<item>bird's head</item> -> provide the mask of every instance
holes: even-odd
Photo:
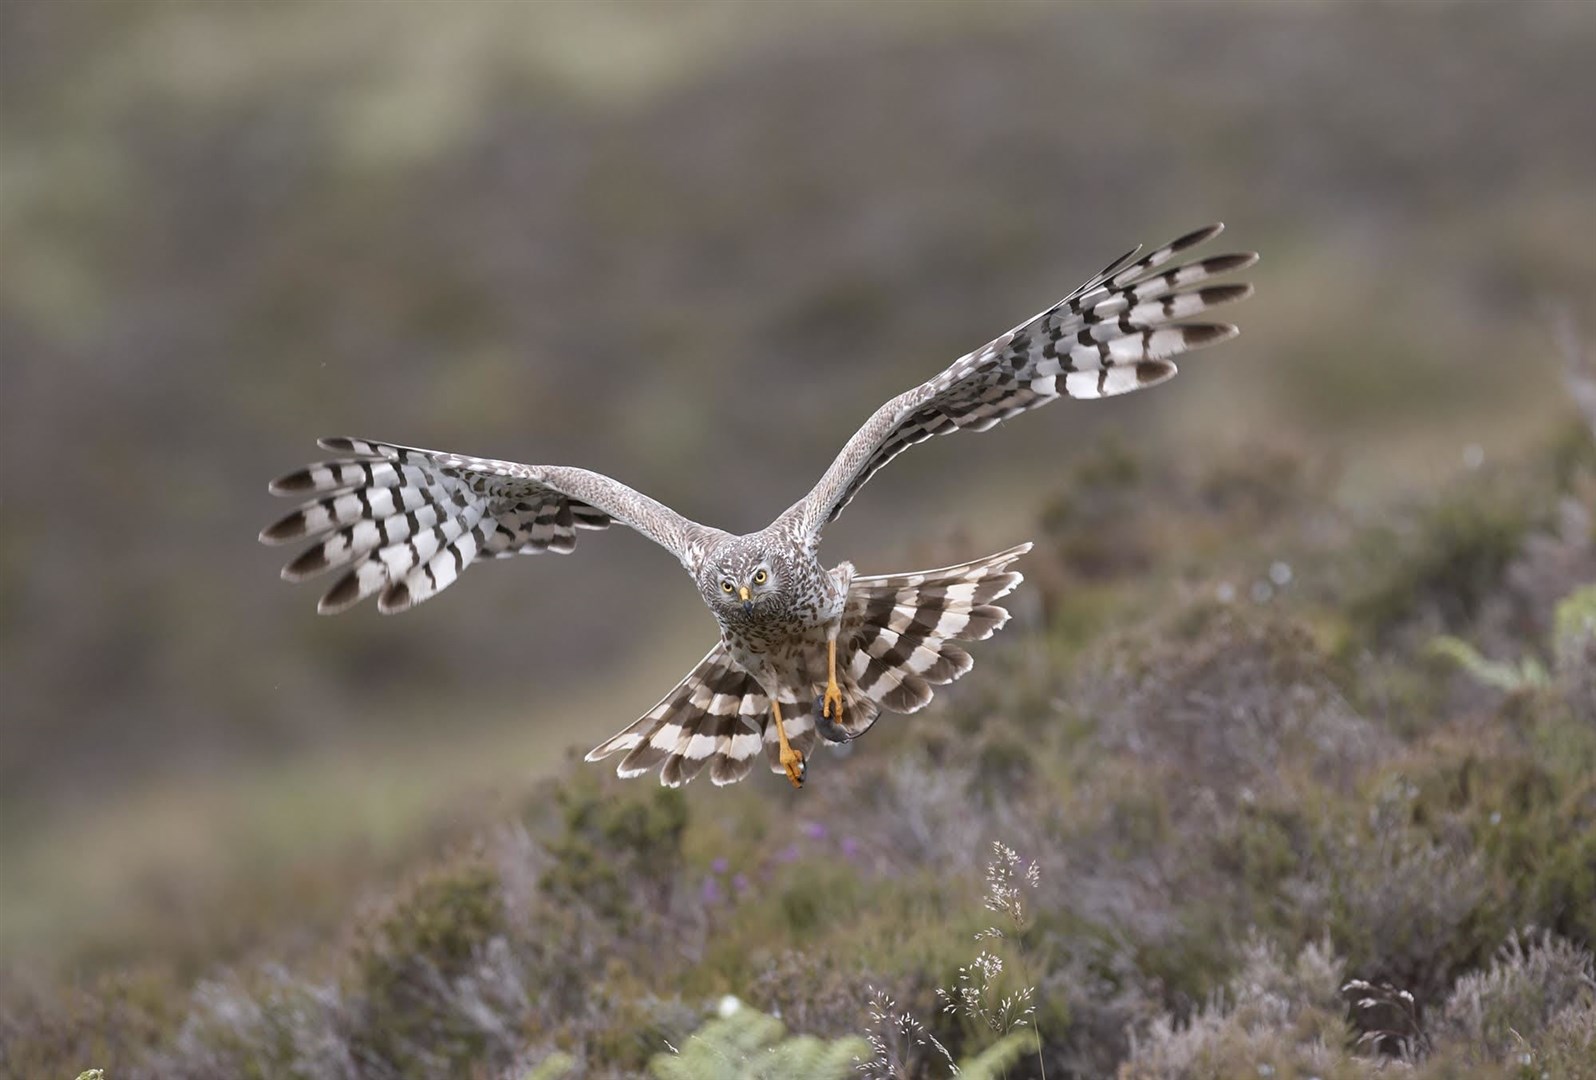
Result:
[[[745,543],[730,544],[706,563],[699,579],[700,591],[712,609],[730,614],[739,613],[750,617],[780,591],[780,570],[777,560],[760,545]]]

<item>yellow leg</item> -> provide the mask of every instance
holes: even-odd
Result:
[[[802,788],[805,769],[802,753],[792,747],[786,736],[778,702],[772,699],[771,704],[774,722],[777,729],[780,747],[779,759],[785,770],[789,780],[795,788]]]
[[[831,638],[828,642],[828,681],[824,694],[822,715],[835,723],[842,719],[843,700],[836,677],[836,640]]]

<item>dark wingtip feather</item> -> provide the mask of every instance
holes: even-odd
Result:
[[[345,610],[358,601],[360,597],[357,573],[351,569],[318,601],[317,612],[326,615],[336,614]]]
[[[1111,262],[1095,275],[1096,278],[1109,278],[1127,266],[1142,250],[1142,245],[1138,244]]]
[[[1199,290],[1198,294],[1204,304],[1211,307],[1242,300],[1254,295],[1254,286],[1249,283],[1233,283],[1206,287]]]
[[[1136,363],[1135,370],[1139,387],[1144,387],[1173,377],[1178,371],[1177,365],[1167,360],[1141,360]]]
[[[1233,324],[1215,323],[1204,323],[1200,324],[1183,324],[1179,326],[1183,333],[1183,342],[1186,350],[1194,350],[1236,337],[1239,333],[1239,328]]]
[[[258,537],[260,543],[271,545],[278,545],[290,542],[305,535],[305,518],[302,510],[296,510],[261,531]]]
[[[1183,250],[1205,242],[1222,233],[1225,227],[1222,222],[1217,222],[1191,231],[1179,237],[1167,246],[1175,251]]]
[[[331,452],[340,453],[351,453],[355,452],[354,440],[348,437],[324,437],[317,440],[318,446]]]
[[[286,580],[297,582],[315,576],[329,568],[324,543],[316,543],[283,568],[282,577]]]
[[[296,494],[311,490],[314,486],[309,469],[300,469],[271,481],[267,487],[271,494],[280,496]]]
[[[404,611],[412,605],[412,598],[410,590],[404,581],[399,581],[389,586],[379,597],[379,611],[383,614],[392,614]]]
[[[1211,257],[1202,261],[1202,265],[1212,274],[1225,273],[1248,268],[1258,263],[1260,257],[1257,252],[1238,252]]]

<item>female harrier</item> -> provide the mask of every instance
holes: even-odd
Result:
[[[317,606],[325,614],[341,611],[376,593],[381,613],[400,612],[448,587],[473,560],[523,553],[571,552],[579,529],[601,529],[618,520],[671,551],[687,569],[720,627],[720,640],[679,685],[643,717],[586,755],[591,762],[624,751],[618,774],[633,777],[661,765],[662,783],[678,786],[708,767],[716,785],[742,780],[763,748],[772,768],[800,787],[817,737],[844,742],[869,729],[881,709],[910,714],[931,701],[932,688],[969,672],[974,660],[956,642],[986,639],[1009,615],[995,603],[1023,580],[1010,566],[1029,543],[959,566],[914,573],[859,578],[847,561],[827,571],[816,556],[822,532],[878,469],[908,446],[956,429],[982,430],[1060,396],[1098,398],[1147,388],[1177,373],[1170,357],[1235,336],[1233,325],[1185,320],[1251,294],[1250,285],[1204,283],[1257,261],[1254,253],[1213,256],[1163,271],[1160,266],[1222,231],[1217,224],[1188,234],[1133,263],[1133,249],[1054,306],[959,360],[933,379],[887,402],[852,437],[812,491],[759,532],[738,537],[697,523],[607,476],[572,467],[519,464],[348,438],[320,440],[336,457],[273,481],[272,493],[315,497],[261,533],[263,543],[316,542],[282,571],[293,582],[341,567],[346,571]]]

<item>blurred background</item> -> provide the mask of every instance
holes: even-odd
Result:
[[[649,708],[709,643],[714,629],[673,561],[624,529],[587,537],[577,555],[480,565],[444,597],[400,618],[315,616],[316,592],[277,581],[288,552],[259,547],[254,535],[288,508],[266,494],[266,481],[317,456],[316,436],[342,434],[608,472],[710,524],[750,531],[798,497],[876,405],[1054,300],[1124,249],[1223,218],[1223,246],[1262,251],[1257,298],[1235,313],[1245,333],[1156,394],[1046,411],[983,436],[928,443],[882,473],[828,536],[827,555],[884,573],[949,548],[969,556],[1024,539],[1049,491],[1093,445],[1115,440],[1158,459],[1269,443],[1336,464],[1338,498],[1355,507],[1438,485],[1473,462],[1513,456],[1568,416],[1546,304],[1596,326],[1595,17],[1587,4],[794,4],[66,3],[14,0],[0,7],[0,618],[0,963],[94,968],[182,945],[219,957],[251,935],[250,903],[295,905],[310,936],[345,907],[339,881],[381,874],[500,805]],[[227,925],[172,916],[236,905]]]

